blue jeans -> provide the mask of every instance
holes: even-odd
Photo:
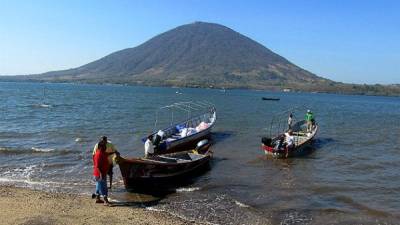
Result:
[[[102,195],[103,197],[107,197],[108,193],[107,184],[106,176],[105,175],[103,179],[100,179],[100,177],[94,177],[94,178],[96,182],[96,195]]]

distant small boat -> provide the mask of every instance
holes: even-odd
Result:
[[[207,139],[200,141],[195,149],[176,153],[159,155],[155,155],[145,158],[133,158],[127,159],[120,157],[116,160],[119,165],[126,190],[149,190],[162,189],[167,186],[189,179],[209,169],[209,162],[212,156],[212,151],[209,150],[210,144]]]
[[[276,101],[279,101],[280,99],[281,98],[271,97],[262,97],[262,100]]]
[[[37,105],[42,108],[47,108],[51,107],[51,105],[44,103]]]

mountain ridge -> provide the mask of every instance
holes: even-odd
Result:
[[[135,47],[119,50],[94,61],[76,68],[58,71],[52,71],[40,74],[9,77],[9,79],[37,81],[62,82],[105,83],[112,83],[157,86],[173,86],[233,88],[269,89],[280,90],[286,88],[304,91],[337,92],[335,89],[351,92],[354,85],[345,84],[320,77],[296,65],[257,42],[225,26],[213,23],[197,22],[177,27],[162,33]],[[359,89],[357,85],[355,89]]]

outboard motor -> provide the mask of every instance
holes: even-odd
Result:
[[[156,134],[153,139],[153,145],[158,146],[160,143],[162,138],[161,137],[161,136],[157,135],[159,134]]]
[[[195,150],[196,148],[196,151],[198,151],[205,147],[209,144],[209,141],[206,139],[202,140],[197,143]]]
[[[271,138],[266,137],[262,137],[262,141],[261,141],[264,145],[269,146],[271,146],[271,142],[272,142]]]
[[[153,138],[153,144],[158,150],[160,143],[164,137],[165,136],[165,132],[161,130],[159,130],[155,135]]]

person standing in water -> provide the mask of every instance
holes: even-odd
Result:
[[[150,156],[154,154],[154,147],[152,142],[153,136],[154,135],[149,135],[147,138],[144,146],[145,150],[145,157],[146,157]]]
[[[106,178],[107,180],[107,173],[109,169],[108,156],[107,158],[106,149],[106,144],[107,143],[102,140],[97,144],[97,148],[94,155],[93,156],[93,173],[94,179],[96,183],[96,203],[103,203],[108,206],[110,204],[107,197],[108,197],[108,192]],[[103,196],[104,200],[103,202],[100,198],[100,196]]]
[[[108,175],[110,179],[110,189],[112,188],[112,184],[114,160],[113,161],[114,155],[114,154],[119,155],[119,153],[114,145],[108,140],[106,136],[102,136],[99,143],[103,141],[105,144],[106,142],[106,150],[105,152],[107,156],[109,165],[109,169],[107,172]],[[97,144],[94,146],[93,153],[93,156],[98,148],[98,144]]]

